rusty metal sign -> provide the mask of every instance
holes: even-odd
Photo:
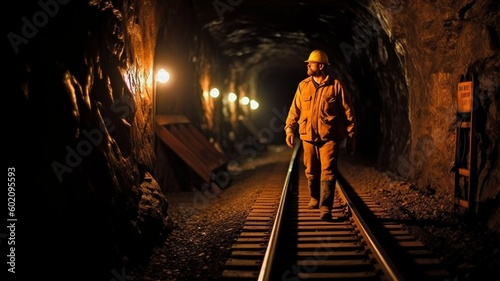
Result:
[[[473,82],[471,81],[465,81],[467,82],[462,82],[458,83],[457,109],[458,113],[468,113],[472,111],[472,107],[473,87]]]

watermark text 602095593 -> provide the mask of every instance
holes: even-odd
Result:
[[[7,200],[7,228],[8,232],[7,239],[7,260],[8,268],[7,270],[11,273],[15,273],[16,259],[16,224],[17,220],[16,215],[16,194],[15,190],[16,180],[16,171],[15,167],[8,167]]]

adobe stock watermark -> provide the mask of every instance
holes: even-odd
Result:
[[[50,164],[60,183],[63,181],[63,175],[71,172],[83,162],[83,158],[91,154],[95,148],[99,146],[105,139],[106,133],[112,133],[116,128],[110,118],[103,118],[103,123],[100,124],[99,128],[95,128],[90,130],[82,130],[80,134],[84,137],[73,147],[67,144],[65,148],[66,154],[64,158],[64,164],[58,161],[54,161]],[[115,100],[111,106],[111,111],[115,113],[122,113],[121,118],[126,118],[130,113],[130,109],[119,100]]]
[[[48,24],[50,19],[56,16],[60,10],[60,5],[65,5],[71,1],[69,0],[49,0],[45,1],[41,0],[37,2],[40,9],[34,13],[30,18],[23,16],[21,19],[22,25],[19,33],[10,32],[6,35],[16,55],[19,51],[20,45],[29,43],[29,40],[34,38],[38,33],[40,29],[44,27]]]
[[[286,106],[284,106],[281,113],[276,107],[272,109],[274,116],[269,120],[268,127],[261,128],[256,135],[249,136],[247,139],[241,142],[236,145],[237,152],[248,159],[256,158],[258,152],[263,152],[266,148],[266,144],[272,141],[276,133],[284,130],[284,126],[288,111]],[[227,185],[234,173],[222,170],[212,174],[212,181],[216,183],[219,186],[227,186]],[[228,161],[228,166],[238,167],[239,163],[234,160]],[[261,140],[265,140],[264,144]],[[206,187],[205,190],[209,190]]]
[[[259,141],[264,139],[266,143],[272,142],[274,138],[276,133],[280,132],[284,132],[284,125],[287,117],[288,111],[285,105],[281,111],[275,108],[272,109],[274,116],[269,120],[268,127],[261,128],[258,132],[256,136],[249,136],[246,140],[242,142],[237,145],[237,150],[240,155],[247,156],[250,158],[254,158],[257,154],[257,152],[264,150],[266,146]]]
[[[374,22],[374,24],[366,25],[369,28],[363,28],[358,25],[354,26],[353,31],[353,39],[355,46],[353,46],[345,41],[341,42],[339,46],[345,58],[347,63],[351,63],[351,56],[354,54],[358,54],[370,44],[381,32],[382,28],[378,22]],[[402,0],[390,0],[386,5],[387,10],[394,14],[402,12],[406,6],[406,2]],[[377,15],[372,14],[373,18],[378,19]]]
[[[414,178],[417,173],[416,171],[423,163],[428,157],[428,156],[435,148],[435,143],[445,143],[446,139],[446,134],[441,134],[440,138],[436,139],[429,135],[424,135],[421,139],[417,140],[417,142],[414,149],[410,151],[407,157],[399,156],[398,159],[398,166],[397,171],[399,175],[405,178]],[[479,96],[480,89],[478,84],[474,87],[473,96],[472,94],[473,103],[472,112],[476,111],[479,107],[481,102]],[[457,115],[456,126],[459,126],[462,121],[467,121],[463,115]]]
[[[319,261],[327,260],[329,256],[335,252],[335,250],[328,246],[329,241],[326,241],[318,237],[319,247],[315,248],[312,256],[307,257],[302,260],[305,261],[302,266],[296,265],[292,265],[291,268],[282,273],[281,280],[297,281],[307,279],[307,274],[318,271]],[[302,274],[301,279],[297,276],[300,272]]]
[[[233,11],[236,6],[240,5],[243,1],[243,0],[216,0],[212,2],[212,4],[218,16],[220,21],[224,20],[224,14],[228,11]]]
[[[398,159],[399,161],[397,170],[400,175],[406,178],[412,178],[415,174],[417,167],[420,167],[427,157],[426,158],[426,154],[434,148],[433,141],[430,136],[426,135],[423,139],[418,141],[416,145],[415,149],[410,151],[408,157],[399,156]]]
[[[135,277],[126,274],[126,270],[124,266],[121,270],[121,272],[119,272],[115,269],[112,270],[111,273],[114,276],[109,280],[112,281],[120,281],[135,280]]]
[[[351,56],[354,54],[358,54],[370,44],[370,42],[380,34],[381,28],[379,25],[375,25],[368,30],[362,28],[358,26],[354,26],[353,30],[353,38],[355,46],[352,45],[344,41],[341,42],[339,46],[345,58],[347,63],[351,63]]]
[[[247,157],[248,160],[256,157],[258,152],[264,150],[266,146],[258,141],[261,139],[267,139],[269,142],[273,140],[276,133],[284,130],[284,126],[288,111],[285,105],[281,111],[275,108],[271,109],[274,115],[270,119],[267,127],[261,128],[258,132],[256,136],[250,136],[244,141],[238,144],[237,145],[237,150],[240,155]],[[192,208],[190,208],[184,204],[181,205],[182,213],[182,217],[188,217],[195,214],[196,210],[208,205],[211,201],[216,200],[221,191],[220,189],[211,189],[209,184],[202,185],[201,189],[192,188],[193,195],[192,200]],[[219,186],[226,186],[231,177],[238,174],[240,172],[229,169],[229,171],[222,170],[217,172],[212,175],[212,182]],[[228,163],[228,167],[238,167],[241,165],[235,160],[230,160]]]
[[[403,11],[406,5],[406,1],[404,0],[389,0],[387,4],[386,5],[388,10],[393,13],[395,14],[399,13]]]

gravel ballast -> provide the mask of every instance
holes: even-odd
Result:
[[[288,163],[291,156],[291,150],[285,146],[269,146],[268,149],[255,157],[230,161],[231,185],[223,191],[214,186],[209,190],[196,190],[192,192],[179,192],[166,195],[169,202],[169,216],[173,223],[173,227],[164,243],[156,248],[148,264],[143,266],[128,268],[127,275],[134,280],[180,281],[217,280],[230,253],[230,248],[241,229],[251,206],[261,190],[262,185],[276,163]],[[421,241],[450,268],[455,280],[500,280],[500,234],[490,232],[481,225],[454,210],[451,195],[441,195],[400,180],[346,155],[341,155],[339,162],[339,169],[344,177],[356,188],[370,194],[387,212],[390,217],[403,223],[414,237]]]

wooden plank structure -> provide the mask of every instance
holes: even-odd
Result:
[[[216,149],[210,141],[205,138],[205,136],[192,125],[187,117],[180,115],[158,115],[155,119],[155,134],[170,148],[207,183],[215,182],[221,188],[226,188],[229,184],[230,180],[230,176],[227,169],[228,158],[223,153]]]

